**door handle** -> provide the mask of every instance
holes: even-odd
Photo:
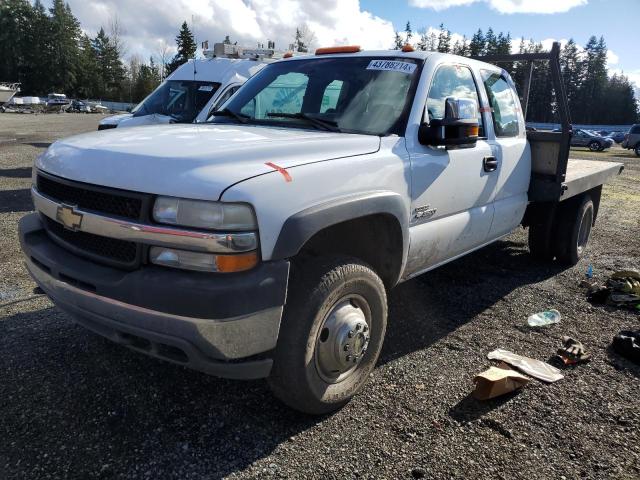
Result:
[[[488,156],[483,158],[483,168],[485,172],[492,172],[497,170],[498,166],[498,162],[495,156]]]

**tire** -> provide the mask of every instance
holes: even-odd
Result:
[[[635,146],[634,150],[637,157],[638,155],[640,158],[640,143],[639,143]]]
[[[575,265],[583,256],[587,246],[595,214],[594,204],[589,195],[585,195],[573,201],[568,201],[568,204],[561,205],[557,223],[557,241],[555,251],[555,256],[559,262],[569,265]]]
[[[596,141],[593,141],[589,143],[588,147],[592,152],[598,151],[602,148],[601,147],[600,143]]]
[[[381,279],[370,267],[355,258],[347,257],[324,257],[293,263],[289,292],[274,358],[274,365],[268,381],[275,396],[295,410],[314,415],[329,413],[342,407],[361,390],[375,365],[381,350],[386,329],[387,315],[387,302],[385,288]],[[354,319],[364,318],[366,326],[349,323]],[[339,312],[347,312],[346,317]],[[339,365],[334,360],[345,363]],[[340,366],[337,370],[329,368]],[[339,317],[342,323],[336,323]]]

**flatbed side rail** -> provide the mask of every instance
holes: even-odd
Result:
[[[545,188],[557,193],[558,198],[562,193],[562,184],[565,180],[569,156],[572,131],[571,119],[564,85],[562,81],[560,63],[560,42],[554,42],[549,52],[514,54],[503,54],[479,56],[471,56],[472,59],[495,64],[506,62],[528,62],[528,68],[523,89],[523,112],[526,121],[529,98],[530,87],[533,69],[533,61],[547,61],[550,67],[556,103],[562,126],[559,142],[560,146],[557,159],[556,170],[554,174],[535,174],[540,180],[553,183]]]

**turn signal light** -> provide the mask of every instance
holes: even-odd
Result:
[[[283,58],[289,58],[293,57],[293,53],[289,51],[287,52],[283,55]]]
[[[231,255],[218,255],[216,260],[218,272],[225,272],[227,273],[244,271],[252,268],[258,264],[258,257],[257,252],[248,252],[250,253]]]
[[[315,53],[317,55],[329,54],[344,53],[356,53],[361,51],[361,46],[340,46],[330,47],[318,48]]]

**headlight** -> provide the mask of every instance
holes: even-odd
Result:
[[[253,209],[248,204],[225,203],[184,199],[172,197],[158,197],[154,205],[153,214],[155,222],[213,230],[246,231],[258,229]]]

